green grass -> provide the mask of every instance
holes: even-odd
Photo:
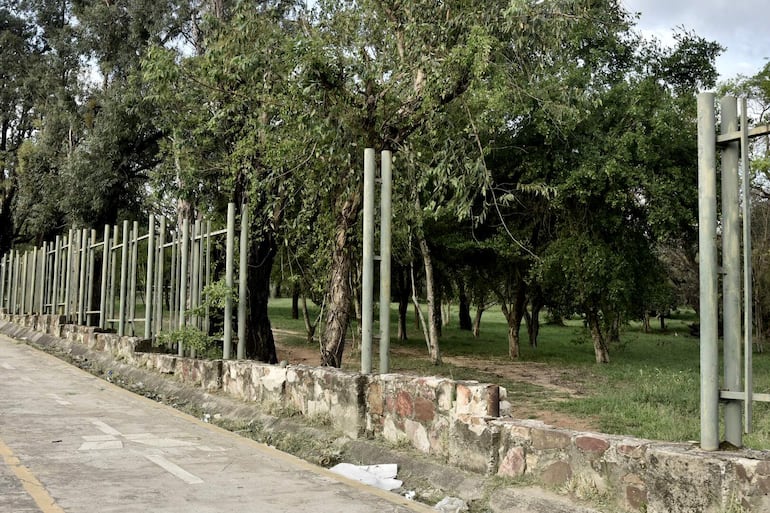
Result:
[[[441,343],[442,355],[446,357],[471,357],[489,363],[489,372],[447,363],[438,366],[430,365],[421,331],[415,326],[413,313],[410,307],[407,341],[396,341],[397,311],[392,307],[391,316],[392,348],[410,350],[410,356],[393,355],[391,363],[393,371],[493,382],[507,387],[510,401],[525,401],[533,408],[553,411],[581,418],[592,419],[593,424],[603,432],[670,441],[699,440],[699,340],[689,335],[688,324],[697,321],[693,312],[682,311],[667,321],[667,330],[661,331],[656,321],[650,333],[643,333],[639,323],[631,323],[623,328],[620,343],[610,347],[611,364],[597,365],[594,361],[593,347],[580,319],[567,320],[566,326],[541,325],[538,348],[530,348],[525,325],[521,328],[521,363],[512,364],[508,358],[507,326],[503,315],[496,309],[483,313],[480,337],[475,340],[469,332],[459,330],[454,322],[444,328]],[[580,394],[576,397],[521,380],[505,377],[505,366],[525,364],[535,362],[555,375],[564,377],[565,385],[579,390]],[[303,321],[290,319],[290,299],[271,300],[271,320],[275,328],[298,332],[299,336],[280,336],[285,344],[306,345]],[[754,403],[754,432],[743,439],[747,447],[770,450],[770,406],[763,403]],[[770,392],[770,352],[754,354],[754,389],[758,392]],[[356,347],[348,347],[345,351],[356,351]],[[314,305],[311,316],[317,312]],[[375,321],[375,334],[379,330]]]

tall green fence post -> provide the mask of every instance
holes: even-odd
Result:
[[[121,266],[120,279],[119,302],[118,336],[122,336],[125,334],[127,291],[127,285],[128,261],[129,255],[128,251],[129,239],[129,223],[127,220],[123,222],[123,232],[121,250]]]
[[[238,294],[238,334],[237,359],[243,359],[245,355],[247,306],[247,302],[248,254],[249,223],[248,206],[244,204],[241,209],[241,219],[239,247],[240,251],[239,257]]]
[[[235,204],[229,202],[227,212],[226,252],[226,278],[226,285],[228,293],[226,298],[224,316],[224,330],[223,353],[223,359],[230,359],[232,347],[232,321],[233,307],[231,293],[233,289],[234,244],[235,230]]]
[[[186,320],[185,311],[187,304],[188,268],[189,238],[190,228],[188,219],[184,219],[182,231],[182,245],[180,251],[180,269],[179,292],[179,329],[186,327]],[[178,356],[184,356],[184,347],[180,340],[178,347]]]
[[[155,257],[155,221],[154,216],[150,214],[148,222],[148,238],[145,293],[145,311],[144,334],[144,339],[150,339],[152,336],[153,302],[154,263]]]

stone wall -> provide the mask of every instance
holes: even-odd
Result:
[[[65,324],[59,316],[0,316],[0,332],[34,341],[43,333],[112,354],[116,359],[172,377],[210,392],[224,393],[262,406],[328,418],[336,428],[350,437],[381,437],[396,443],[407,443],[422,452],[471,471],[513,478],[522,478],[580,496],[602,500],[623,511],[714,513],[725,511],[770,511],[770,454],[756,451],[703,452],[694,444],[675,444],[554,428],[537,421],[499,417],[500,402],[508,399],[506,389],[490,384],[433,377],[417,377],[394,374],[367,376],[337,369],[270,365],[252,361],[198,360],[153,352],[149,342],[133,337],[120,337],[91,328]]]

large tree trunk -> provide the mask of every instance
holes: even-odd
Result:
[[[353,263],[353,259],[349,242],[350,230],[355,226],[358,213],[360,209],[361,192],[360,188],[345,201],[338,217],[333,246],[329,285],[326,291],[328,308],[322,342],[321,359],[321,364],[325,366],[340,367],[342,363],[346,334],[349,326],[352,291],[350,285],[350,274]]]
[[[245,350],[245,357],[268,363],[278,363],[274,339],[268,314],[268,302],[270,290],[270,278],[276,250],[276,246],[271,234],[263,233],[261,237],[254,237],[250,245],[248,257],[248,272],[247,277],[248,299]]]
[[[609,363],[609,354],[608,347],[601,330],[601,323],[597,312],[589,310],[587,314],[587,322],[592,337],[595,353],[596,363]]]
[[[434,276],[434,272],[430,250],[428,246],[427,241],[424,237],[420,236],[418,240],[425,270],[427,308],[429,313],[428,326],[428,332],[429,338],[428,343],[431,362],[435,365],[441,365],[441,359],[439,342],[440,324],[440,304],[436,305],[439,299],[436,295]]]

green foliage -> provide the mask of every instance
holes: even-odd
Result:
[[[224,279],[222,279],[205,286],[202,291],[202,300],[199,306],[189,311],[192,315],[199,316],[205,315],[206,310],[210,308],[224,309],[229,298],[233,305],[238,305],[238,297],[236,289],[227,286]]]
[[[205,354],[212,348],[215,343],[215,339],[196,327],[190,326],[187,326],[171,331],[159,333],[154,343],[158,347],[171,344],[180,345],[186,349],[193,350],[198,354]]]

